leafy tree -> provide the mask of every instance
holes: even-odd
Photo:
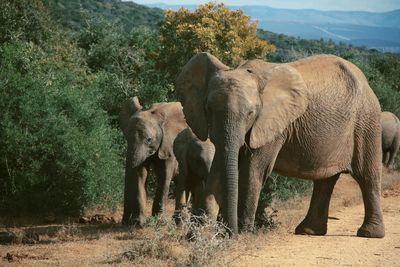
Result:
[[[49,8],[54,18],[67,28],[77,31],[86,24],[87,12],[94,16],[103,16],[107,21],[121,25],[126,33],[129,33],[135,27],[147,26],[151,28],[157,28],[163,17],[162,10],[157,8],[149,8],[131,1],[111,0],[42,0]]]
[[[210,52],[225,63],[232,66],[238,65],[243,59],[261,58],[265,58],[266,54],[274,50],[274,46],[269,44],[265,41],[258,39],[256,35],[257,23],[251,22],[250,17],[244,15],[242,10],[231,11],[223,4],[216,4],[211,2],[204,5],[200,5],[193,13],[187,9],[182,8],[175,12],[169,10],[165,12],[165,20],[160,29],[161,50],[160,55],[160,66],[168,70],[173,77],[184,64],[197,52]]]
[[[13,40],[18,40],[31,41],[37,44],[45,42],[48,40],[51,34],[50,25],[50,16],[42,1],[38,0],[2,0],[0,3],[0,44]]]
[[[78,46],[83,49],[83,58],[89,68],[98,78],[99,98],[103,109],[106,110],[112,119],[112,124],[116,127],[117,117],[121,103],[130,96],[139,96],[141,102],[144,106],[148,106],[153,103],[171,100],[173,91],[166,73],[156,69],[156,59],[158,58],[159,46],[159,37],[157,31],[147,27],[141,27],[133,28],[131,32],[127,33],[117,24],[111,22],[101,16],[92,16],[88,15],[85,26],[79,32],[76,37]]]

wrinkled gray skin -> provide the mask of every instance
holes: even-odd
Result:
[[[214,146],[209,139],[202,141],[197,138],[189,127],[177,135],[175,139],[173,148],[175,156],[179,164],[179,175],[175,178],[176,190],[176,200],[175,213],[174,215],[176,223],[179,224],[181,211],[187,202],[187,198],[191,193],[192,207],[192,211],[196,212],[200,207],[202,197],[204,193],[205,185],[211,166],[215,151]]]
[[[382,141],[383,163],[386,167],[390,169],[394,168],[395,159],[400,147],[400,121],[393,113],[389,112],[382,112],[381,116],[382,134]]]
[[[119,117],[120,127],[124,134],[128,142],[128,146],[126,158],[124,201],[124,209],[122,223],[143,226],[145,219],[145,212],[147,199],[145,186],[149,168],[152,167],[157,177],[157,187],[152,208],[152,216],[157,215],[163,212],[168,193],[171,180],[178,174],[178,164],[173,153],[173,142],[177,134],[187,127],[183,114],[181,104],[177,102],[153,104],[148,110],[143,110],[136,96],[135,97],[127,100],[122,106]]]
[[[381,141],[380,106],[363,73],[351,63],[336,56],[320,55],[285,64],[273,64],[258,60],[246,61],[235,69],[230,69],[209,53],[198,53],[183,68],[176,81],[177,94],[182,103],[186,119],[193,132],[202,140],[207,140],[208,134],[215,147],[216,151],[206,186],[205,207],[208,213],[215,217],[213,209],[209,210],[215,201],[220,206],[222,218],[235,235],[239,229],[253,229],[256,210],[261,189],[264,181],[273,170],[282,175],[314,180],[314,188],[308,213],[303,221],[296,227],[295,234],[326,235],[329,204],[334,186],[341,173],[351,173],[361,188],[365,209],[364,221],[356,235],[364,237],[384,237],[384,228],[380,203],[381,159]]]

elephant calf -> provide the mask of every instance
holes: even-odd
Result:
[[[394,163],[397,152],[398,153],[400,146],[400,122],[398,118],[392,113],[388,112],[381,112],[382,137],[382,141],[383,163],[387,168],[393,168]]]
[[[176,223],[179,224],[180,220],[180,214],[183,207],[187,201],[186,197],[190,193],[192,197],[192,210],[194,211],[198,210],[201,202],[201,198],[203,194],[207,177],[210,170],[215,151],[214,146],[209,139],[202,141],[197,138],[190,128],[187,128],[178,134],[174,142],[173,149],[174,153],[179,164],[179,174],[176,179],[176,200],[175,213],[174,215]]]
[[[122,107],[119,116],[119,124],[128,142],[128,147],[126,157],[125,184],[124,197],[124,207],[122,223],[127,224],[143,225],[145,220],[146,196],[145,184],[148,173],[150,167],[152,167],[157,177],[157,187],[152,209],[152,214],[156,215],[163,212],[164,206],[168,196],[169,186],[172,178],[176,176],[178,172],[178,164],[173,153],[173,143],[175,138],[179,132],[188,127],[185,121],[180,102],[162,103],[155,103],[147,110],[143,110],[137,97],[126,100]]]

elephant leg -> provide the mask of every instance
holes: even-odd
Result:
[[[393,142],[392,146],[390,150],[390,156],[388,160],[388,168],[394,168],[395,159],[398,152],[399,152],[400,144],[400,139],[399,141],[396,137],[395,140]]]
[[[147,166],[143,165],[139,166],[136,168],[130,168],[127,164],[126,171],[125,179],[124,198],[124,209],[123,214],[122,223],[128,225],[134,225],[142,227],[145,221],[145,214],[147,198],[146,197],[146,190],[145,186],[146,180],[148,173]]]
[[[250,161],[251,156],[243,155],[240,161],[239,180],[239,191],[238,214],[238,224],[240,231],[250,231],[254,230],[255,215],[257,210],[258,202],[261,190],[263,185],[264,169],[262,168],[255,168],[251,166],[256,163]]]
[[[217,219],[222,200],[222,191],[221,182],[217,174],[213,171],[212,167],[206,182],[204,192],[202,193],[201,208],[196,211],[194,209],[194,214],[200,215],[204,211],[211,219],[215,220]]]
[[[304,220],[297,226],[295,230],[295,234],[320,235],[325,235],[327,231],[327,226],[329,207],[331,196],[335,185],[340,175],[340,173],[326,179],[314,180],[313,185],[313,192],[308,212]]]
[[[388,151],[384,151],[383,153],[383,157],[382,161],[383,165],[387,167],[388,165],[389,160],[390,156],[390,152]]]
[[[181,172],[175,179],[176,183],[175,196],[175,209],[173,217],[174,220],[177,225],[180,225],[182,221],[181,220],[181,214],[182,210],[186,204],[186,194],[185,185],[186,177]]]
[[[365,214],[363,223],[357,232],[357,236],[363,237],[380,238],[384,237],[385,233],[380,201],[381,181],[381,154],[376,152],[381,152],[376,148],[380,148],[380,141],[377,136],[373,136],[370,132],[367,140],[356,140],[353,160],[352,164],[353,176],[359,184],[362,194],[364,205]]]
[[[199,210],[201,207],[201,199],[204,193],[205,189],[205,181],[197,177],[193,180],[195,180],[192,186],[190,191],[192,192],[192,210]]]
[[[244,149],[240,152],[239,173],[239,189],[238,212],[238,225],[241,231],[253,230],[254,228],[255,219],[260,193],[267,177],[271,174],[277,156],[283,143],[283,140],[276,140],[274,143],[259,149],[251,151]]]
[[[157,179],[157,187],[155,195],[153,202],[152,211],[152,216],[156,216],[162,214],[164,211],[166,202],[168,198],[169,189],[171,181],[175,173],[176,173],[177,163],[175,158],[170,158],[166,160],[157,160],[154,164],[154,168],[156,173]]]

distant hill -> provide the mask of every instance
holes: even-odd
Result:
[[[80,28],[85,23],[86,15],[101,15],[113,22],[123,25],[124,29],[129,32],[134,26],[143,26],[156,27],[163,19],[163,10],[158,8],[153,8],[137,4],[133,2],[123,2],[120,0],[47,0],[46,2],[56,19],[61,22],[61,24],[69,28],[76,29]]]
[[[259,22],[259,27],[266,30],[278,33],[310,39],[331,39],[337,43],[342,42],[361,46],[364,45],[385,52],[400,52],[400,10],[396,10],[388,12],[380,13],[356,11],[324,11],[308,9],[300,10],[271,8],[266,6],[231,6],[232,9],[242,9],[246,15],[250,16]],[[176,5],[154,4],[148,6],[177,10],[180,6]],[[196,5],[185,5],[186,8],[195,9]]]

